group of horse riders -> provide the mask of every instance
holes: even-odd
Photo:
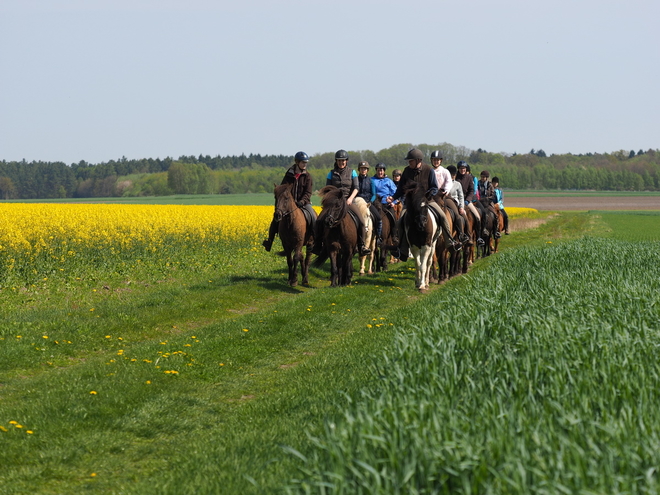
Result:
[[[504,232],[509,235],[508,222],[498,178],[494,176],[491,182],[489,171],[483,170],[478,181],[470,172],[469,164],[460,160],[455,168],[452,164],[446,168],[442,166],[443,156],[442,151],[433,151],[431,155],[431,166],[423,162],[424,155],[421,150],[413,148],[407,153],[405,160],[408,164],[404,169],[397,184],[385,175],[386,167],[383,163],[376,164],[376,175],[369,177],[369,164],[365,161],[358,162],[358,173],[348,167],[348,152],[342,149],[335,152],[335,165],[326,178],[326,184],[340,188],[358,226],[358,249],[361,257],[372,253],[366,244],[371,217],[374,221],[378,246],[382,241],[381,236],[382,222],[381,213],[375,204],[379,197],[385,212],[398,203],[404,195],[407,185],[414,182],[425,187],[429,207],[434,211],[443,231],[446,247],[460,250],[463,245],[472,245],[469,229],[466,208],[472,212],[476,224],[477,244],[484,245],[482,237],[490,234],[481,224],[490,209],[497,215],[494,209],[496,202],[504,218]],[[292,184],[292,194],[297,206],[302,210],[317,239],[323,238],[318,231],[322,226],[316,224],[316,214],[311,205],[311,196],[313,192],[313,180],[307,169],[309,156],[300,150],[294,157],[294,163],[285,174],[281,184]],[[393,236],[393,245],[398,246],[398,257],[404,262],[408,257],[408,248],[399,217],[397,232]],[[278,222],[274,218],[270,225],[268,238],[262,242],[266,250],[270,252],[274,238],[278,231]],[[449,208],[454,223],[457,224],[458,240],[453,237],[446,217],[440,206]],[[313,254],[320,254],[323,248],[320,242],[314,242]],[[494,222],[494,238],[500,238],[499,223]]]

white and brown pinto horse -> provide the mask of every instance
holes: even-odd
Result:
[[[437,240],[441,231],[434,215],[430,210],[426,196],[426,189],[412,182],[406,189],[405,198],[406,211],[403,218],[404,234],[415,261],[416,273],[416,288],[423,292],[429,289],[429,280],[433,262],[433,257]]]

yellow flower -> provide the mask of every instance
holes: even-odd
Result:
[[[245,328],[243,330],[244,332],[248,332],[249,330]]]
[[[93,390],[89,392],[91,393],[89,394],[93,395],[97,395],[97,392]]]

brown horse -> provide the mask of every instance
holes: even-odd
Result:
[[[499,228],[499,233],[504,232],[504,217],[502,214],[498,203],[494,203],[494,208],[497,214],[497,221]],[[499,247],[500,237],[493,239],[491,248],[492,252],[497,253]]]
[[[440,236],[436,244],[435,253],[435,259],[438,269],[435,274],[435,264],[432,271],[433,273],[432,279],[439,283],[457,274],[458,270],[456,269],[461,252],[453,248],[447,248],[445,241],[445,234],[441,227],[439,227],[441,231]],[[443,198],[437,195],[436,202],[441,205],[449,226],[453,239],[459,239],[459,233],[451,215],[449,208],[445,207]]]
[[[322,197],[322,210],[317,220],[317,231],[321,237],[317,242],[322,241],[322,250],[314,262],[314,266],[321,266],[329,257],[331,262],[331,287],[350,285],[353,272],[353,255],[357,252],[358,228],[355,222],[348,212],[349,208],[341,190],[333,186],[326,186],[318,192]]]
[[[409,246],[415,260],[416,272],[416,286],[422,293],[429,289],[429,279],[432,266],[435,247],[441,229],[437,224],[435,217],[429,210],[428,201],[426,197],[426,188],[412,181],[406,188],[405,196],[406,212],[403,219],[404,231]]]
[[[375,203],[381,214],[382,224],[382,242],[381,246],[377,246],[375,260],[376,258],[376,271],[383,271],[387,270],[388,263],[388,259],[392,258],[390,254],[390,249],[394,247],[393,242],[393,235],[396,229],[396,221],[398,217],[393,207],[388,207],[380,203],[380,199],[379,197],[376,203]]]
[[[297,205],[292,194],[293,184],[283,184],[275,187],[274,191],[275,199],[275,211],[274,218],[279,224],[278,232],[287,260],[289,272],[288,282],[291,287],[298,285],[298,264],[300,264],[302,275],[302,285],[308,285],[308,270],[312,252],[313,238],[313,232],[308,228],[304,213]],[[302,247],[306,247],[306,253],[303,258]]]

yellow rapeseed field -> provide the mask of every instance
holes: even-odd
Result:
[[[131,261],[167,263],[169,257],[179,257],[184,253],[199,253],[218,250],[220,245],[246,248],[253,251],[260,250],[261,240],[265,237],[273,212],[273,206],[225,206],[157,205],[0,203],[0,278],[14,272],[42,274],[74,267],[108,265]],[[537,211],[527,208],[507,208],[510,217],[523,217]]]

